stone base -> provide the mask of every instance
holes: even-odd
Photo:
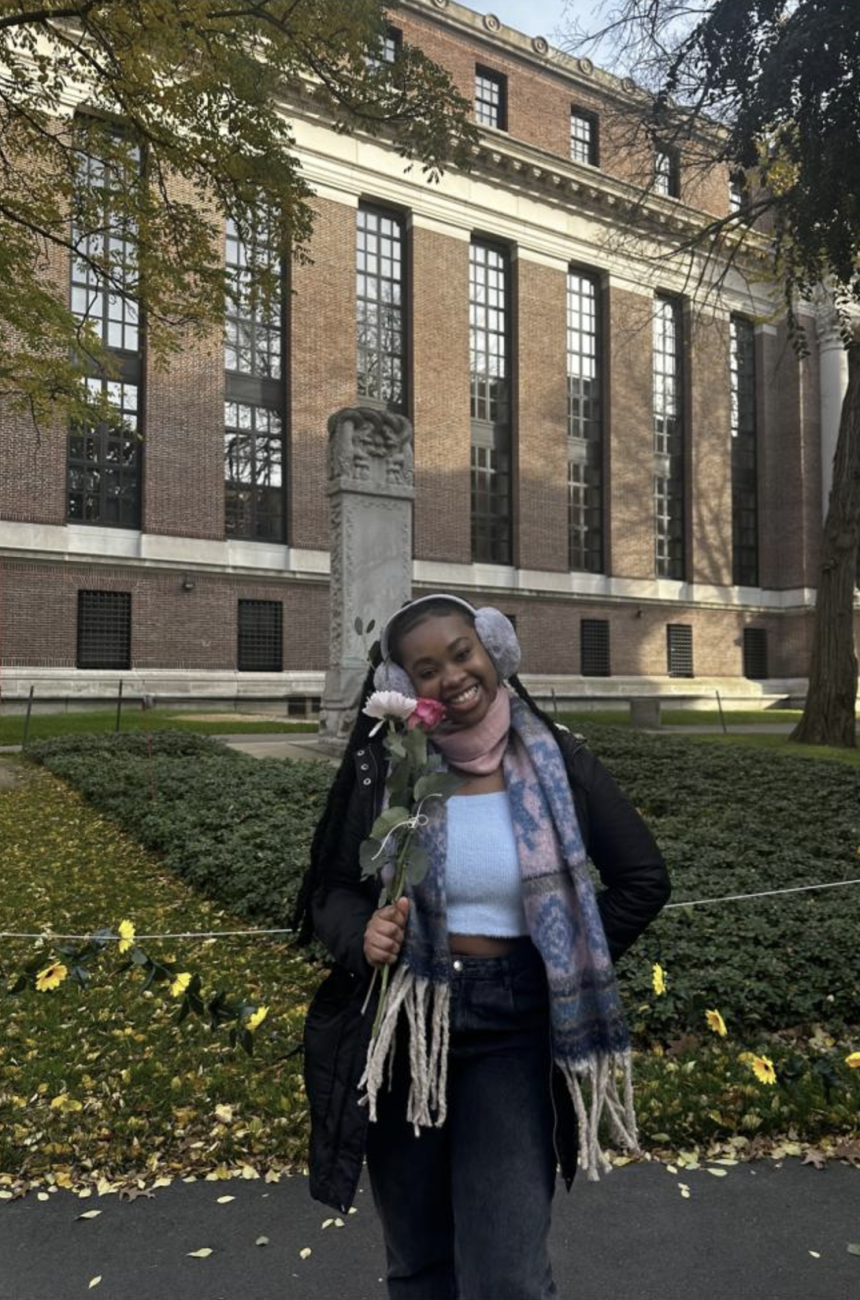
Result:
[[[352,668],[331,668],[326,675],[319,721],[318,746],[325,753],[336,755],[343,753],[356,721],[362,688],[366,674],[366,666]]]

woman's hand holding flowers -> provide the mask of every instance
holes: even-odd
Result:
[[[364,945],[364,954],[368,964],[375,968],[394,964],[398,958],[405,936],[409,904],[408,898],[402,897],[394,903],[383,907],[373,914],[365,930]]]

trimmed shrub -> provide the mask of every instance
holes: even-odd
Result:
[[[72,738],[34,745],[29,751],[147,846],[158,850],[175,873],[255,923],[287,926],[314,828],[333,774],[329,764],[252,759],[199,736],[168,733]],[[674,889],[673,903],[860,877],[860,771],[842,765],[593,725],[586,738],[649,822],[669,863]],[[837,889],[666,910],[619,965],[619,977],[633,1028],[642,1037],[664,1040],[686,1031],[702,1032],[704,1009],[718,1007],[731,1029],[779,1030],[823,1020],[836,1028],[860,1023],[860,963],[856,960],[860,920],[860,885]],[[651,963],[659,961],[666,971],[667,992],[658,998],[651,988]]]

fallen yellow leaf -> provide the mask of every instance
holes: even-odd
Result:
[[[306,1247],[299,1251],[299,1257],[304,1260],[310,1257],[312,1253],[311,1248]]]
[[[212,1248],[201,1248],[196,1251],[188,1252],[187,1253],[189,1257],[198,1258],[208,1258],[212,1253]]]
[[[88,1289],[92,1289],[100,1284],[102,1280],[102,1275],[98,1275],[93,1277],[90,1281],[88,1285]]]

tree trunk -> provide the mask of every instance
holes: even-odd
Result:
[[[802,743],[856,748],[856,725],[855,716],[858,673],[854,634],[854,592],[857,574],[858,542],[860,535],[860,342],[855,342],[848,348],[849,380],[843,404],[833,470],[833,481],[823,539],[823,554],[814,621],[808,692],[804,712],[790,739]]]

